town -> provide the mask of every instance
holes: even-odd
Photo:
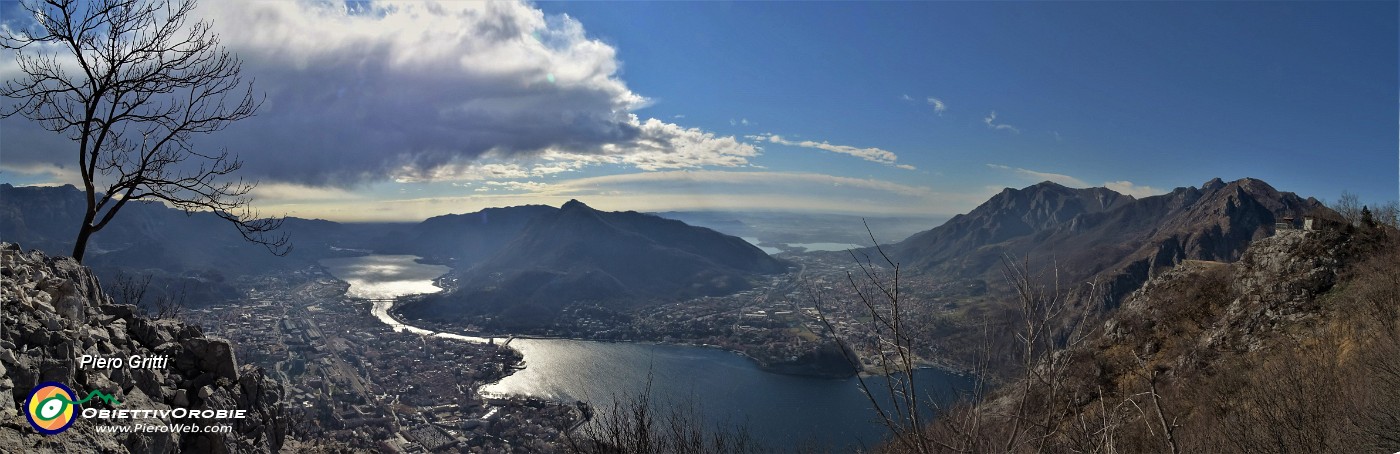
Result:
[[[236,353],[241,361],[259,365],[288,385],[284,399],[292,416],[292,430],[304,439],[349,448],[386,452],[535,452],[556,450],[561,434],[583,421],[587,406],[520,397],[483,397],[477,392],[481,386],[498,380],[518,368],[522,358],[514,350],[492,343],[473,343],[395,331],[371,315],[369,302],[343,296],[347,286],[316,266],[287,275],[246,278],[247,299],[232,304],[188,309],[185,320],[202,325],[207,332],[228,338],[240,349]]]

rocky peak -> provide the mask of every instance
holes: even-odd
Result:
[[[228,341],[204,335],[200,328],[171,320],[153,320],[136,315],[134,306],[112,304],[89,269],[68,257],[49,257],[38,251],[23,252],[18,245],[0,242],[0,298],[4,308],[0,313],[0,376],[0,421],[0,452],[25,452],[42,445],[56,452],[215,452],[252,453],[277,452],[282,446],[287,425],[279,404],[282,394],[281,384],[265,376],[260,368],[249,365],[240,366]],[[80,418],[59,436],[42,436],[26,424],[23,407],[32,389],[39,383],[48,381],[63,383],[82,396],[97,390],[114,397],[122,410],[246,410],[244,419],[116,419]],[[97,433],[98,425],[133,426],[139,424],[231,424],[232,433]],[[78,367],[82,355],[104,358],[168,358],[160,368],[131,367],[114,368]],[[96,400],[82,404],[80,408],[117,409],[110,404]]]
[[[590,207],[576,199],[571,199],[560,207],[561,210],[592,210]]]
[[[1005,233],[1006,237],[1068,225],[1075,217],[1088,213],[1101,212],[1123,204],[1132,198],[1105,188],[1072,189],[1050,181],[1046,181],[1020,190],[1007,189],[967,214],[971,218],[979,219],[986,229]]]
[[[1225,186],[1225,184],[1221,178],[1217,177],[1208,181],[1201,186],[1201,190],[1206,191],[1214,191],[1219,189]]]

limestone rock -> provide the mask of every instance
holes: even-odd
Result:
[[[196,358],[200,358],[200,368],[205,371],[213,372],[216,376],[227,378],[231,380],[237,380],[238,372],[235,355],[232,348],[227,341],[219,339],[203,338],[191,338],[182,345]]]
[[[184,389],[177,389],[173,398],[172,403],[173,407],[190,407],[190,402],[188,398],[188,392]]]
[[[259,453],[279,452],[286,436],[285,418],[281,413],[282,385],[251,365],[239,368],[232,346],[225,340],[205,337],[201,329],[172,320],[151,320],[138,316],[133,306],[112,304],[90,271],[70,258],[50,258],[37,251],[24,252],[19,246],[0,242],[0,320],[5,328],[0,331],[0,421],[0,452],[74,452],[148,453],[197,452]],[[56,381],[68,385],[81,395],[96,389],[116,395],[127,409],[170,409],[171,405],[219,410],[246,409],[249,419],[233,421],[235,431],[227,434],[96,433],[94,422],[79,420],[59,438],[36,434],[18,414],[33,387],[42,381]],[[106,357],[121,357],[166,355],[173,359],[165,369],[77,369],[77,359],[85,354]],[[98,408],[111,408],[102,402],[90,402]],[[137,424],[127,421],[114,424]]]

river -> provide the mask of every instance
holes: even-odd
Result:
[[[732,352],[702,347],[645,343],[615,343],[560,339],[516,339],[509,345],[523,353],[527,367],[481,390],[490,395],[526,395],[567,401],[584,400],[601,409],[612,403],[614,397],[634,396],[650,387],[651,395],[657,402],[695,405],[710,426],[744,424],[757,441],[772,448],[812,445],[842,450],[877,444],[886,433],[855,378],[829,379],[776,374],[761,370],[753,361]],[[441,291],[430,281],[448,270],[446,266],[419,264],[412,255],[371,255],[362,257],[327,259],[321,262],[331,274],[350,284],[348,297],[379,298]],[[928,395],[950,396],[954,389],[967,389],[969,380],[931,368],[915,372],[915,382]],[[477,342],[486,339],[432,331],[401,324],[388,314],[389,303],[375,303],[374,316],[400,330]],[[873,390],[883,388],[883,377],[866,379]]]

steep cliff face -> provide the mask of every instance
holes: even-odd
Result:
[[[171,320],[152,320],[136,315],[133,306],[112,304],[89,269],[66,257],[49,257],[39,251],[23,252],[18,245],[0,242],[0,300],[3,304],[0,358],[0,452],[215,452],[254,453],[277,452],[282,446],[287,427],[281,409],[282,386],[253,365],[238,366],[231,344],[224,340],[204,336],[199,328]],[[30,426],[25,415],[30,391],[43,382],[57,382],[72,388],[78,400],[95,391],[111,395],[120,406],[95,399],[78,406],[72,426],[57,435],[41,435]],[[86,410],[181,410],[173,413],[243,410],[243,418],[175,418],[169,413],[153,418],[87,418],[79,416]],[[98,427],[168,426],[174,424],[206,427],[229,425],[228,433],[162,433],[100,433]],[[121,358],[124,366],[103,368],[79,360],[86,355],[90,358]],[[142,367],[132,363],[132,357],[159,359]]]

